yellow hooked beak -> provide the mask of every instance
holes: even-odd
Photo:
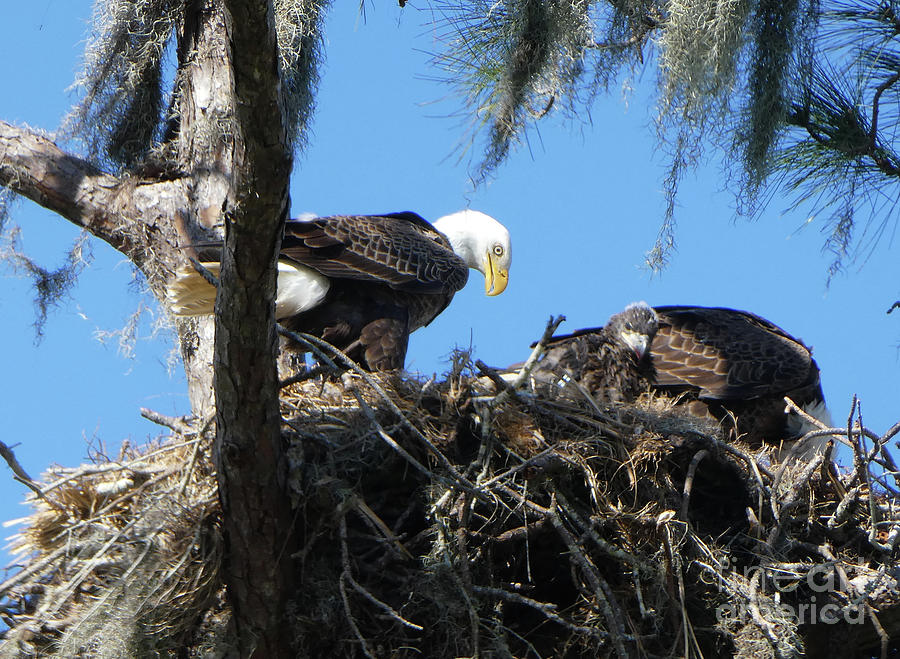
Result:
[[[499,268],[495,262],[495,258],[492,252],[487,253],[487,266],[485,276],[485,293],[489,296],[494,296],[498,295],[504,291],[508,284],[509,277],[508,270]]]

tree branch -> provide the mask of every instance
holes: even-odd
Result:
[[[897,72],[881,83],[876,89],[873,96],[870,126],[869,139],[873,144],[876,143],[878,132],[878,125],[881,97],[885,91],[894,86],[900,79],[900,72]]]
[[[121,179],[103,172],[86,160],[67,153],[49,139],[30,129],[14,126],[0,119],[0,184],[58,214],[129,257],[145,274],[151,287],[160,293],[168,276],[168,267],[179,260],[173,255],[184,242],[174,221],[185,207],[188,196],[186,182],[180,179],[163,180],[141,179],[135,176]]]
[[[830,149],[850,158],[859,160],[868,159],[872,162],[877,170],[886,176],[895,178],[900,177],[900,165],[894,163],[884,150],[878,145],[877,135],[873,129],[867,133],[861,133],[862,137],[849,146],[840,144],[816,121],[812,119],[808,111],[795,110],[787,115],[787,124],[804,130],[809,136],[813,140],[824,148]],[[893,85],[897,80],[890,80],[876,93],[877,97],[889,86]],[[874,128],[878,118],[877,105],[873,109],[872,121]]]
[[[12,449],[0,440],[0,455],[6,462],[12,471],[16,480],[25,485],[35,493],[38,497],[43,499],[52,507],[59,509],[59,505],[47,498],[38,486],[27,473],[18,461]]]
[[[14,191],[59,214],[75,224],[84,228],[124,252],[124,239],[119,231],[123,220],[111,210],[120,182],[117,178],[102,172],[86,161],[66,153],[50,140],[31,130],[0,121],[0,183]]]

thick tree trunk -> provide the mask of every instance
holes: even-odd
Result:
[[[0,122],[0,183],[69,219],[127,255],[145,274],[150,287],[161,300],[177,266],[186,264],[192,243],[225,233],[213,352],[212,320],[177,320],[194,415],[217,420],[216,458],[226,540],[225,573],[242,655],[265,657],[291,656],[291,634],[284,615],[292,588],[292,510],[284,489],[285,471],[281,445],[274,314],[275,263],[283,220],[287,214],[291,155],[283,114],[272,0],[213,0],[189,3],[179,36],[176,93],[164,144],[156,154],[172,154],[175,161],[148,169],[167,172],[164,179],[133,170],[118,178],[62,151],[51,141],[31,131]]]
[[[230,185],[225,207],[225,240],[216,309],[214,379],[217,433],[214,449],[227,550],[225,555],[226,579],[242,654],[263,657],[291,656],[291,634],[285,615],[293,581],[290,556],[294,553],[291,503],[285,489],[286,468],[281,442],[281,422],[275,361],[277,345],[274,316],[275,264],[280,245],[281,228],[288,210],[288,186],[291,162],[280,95],[278,52],[274,28],[274,10],[270,0],[226,0],[224,12],[209,23],[225,30],[212,37],[218,45],[223,36],[227,38],[220,56],[233,76],[227,99],[233,104],[228,117],[235,133],[221,147],[232,146],[231,161],[219,168]],[[214,193],[216,180],[205,179]]]

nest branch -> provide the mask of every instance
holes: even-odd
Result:
[[[688,521],[688,513],[695,475],[701,461],[709,455],[708,450],[702,449],[695,453],[688,468],[683,489],[682,500],[682,504],[679,516],[683,521]]]
[[[330,344],[312,335],[278,330],[285,335],[309,346],[333,364],[330,359],[325,356],[325,351],[331,351],[335,356],[379,394],[383,403],[391,410],[405,427],[412,432],[415,437],[427,447],[430,453],[450,476],[456,485],[467,491],[480,495],[479,491],[457,470],[437,447],[415,426],[371,375],[357,364],[344,353]]]
[[[505,388],[494,398],[494,405],[497,406],[506,401],[511,396],[510,391],[514,391],[520,389],[528,380],[532,371],[540,358],[546,350],[547,345],[553,336],[560,324],[565,321],[565,316],[561,315],[555,317],[551,316],[546,326],[541,338],[534,347],[531,353],[520,370],[519,374],[509,388]]]
[[[14,479],[29,488],[39,497],[45,500],[51,506],[61,509],[57,504],[47,497],[41,489],[31,478],[18,461],[11,447],[0,440],[0,455],[6,462],[14,474]]]
[[[811,478],[820,468],[824,460],[824,454],[817,454],[800,472],[786,495],[779,501],[773,497],[772,501],[772,512],[778,524],[772,530],[767,541],[768,546],[772,549],[782,536],[788,517],[787,513],[794,508],[801,493],[805,491]]]
[[[608,585],[591,561],[581,549],[573,536],[565,527],[557,511],[554,496],[554,501],[548,511],[549,520],[569,550],[570,555],[581,569],[581,573],[589,583],[597,605],[605,618],[613,646],[620,657],[628,657],[625,642],[633,643],[635,639],[625,632],[621,611]]]
[[[535,610],[551,621],[578,634],[582,634],[602,640],[608,639],[610,635],[606,632],[595,627],[576,625],[559,615],[556,611],[555,605],[542,602],[524,596],[518,593],[512,592],[499,588],[480,586],[474,586],[473,591],[478,594],[500,599],[526,606]]]
[[[152,422],[170,429],[174,432],[182,434],[189,434],[193,430],[191,424],[186,421],[184,417],[174,417],[165,415],[147,408],[140,408],[141,416]]]
[[[347,543],[347,531],[346,518],[342,515],[340,519],[340,529],[341,553],[343,570],[340,576],[351,585],[356,592],[400,624],[416,631],[422,631],[423,627],[407,620],[387,604],[383,602],[373,595],[356,580],[353,575],[349,557],[349,551]],[[348,617],[352,617],[347,600],[346,604]]]

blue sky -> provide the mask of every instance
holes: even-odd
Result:
[[[760,313],[812,346],[821,370],[826,396],[837,422],[844,423],[854,392],[861,396],[865,424],[880,433],[900,419],[898,384],[900,313],[884,314],[900,293],[900,265],[888,235],[863,266],[855,264],[825,287],[829,256],[823,253],[822,219],[787,210],[789,201],[776,198],[758,222],[733,221],[733,200],[714,164],[686,177],[679,200],[678,250],[668,271],[653,277],[640,266],[656,235],[664,207],[661,185],[666,160],[655,148],[648,91],[653,85],[652,72],[632,82],[636,90],[626,99],[616,90],[593,106],[589,123],[549,117],[487,185],[472,189],[468,163],[454,155],[465,126],[452,90],[432,81],[428,53],[439,49],[427,17],[411,0],[403,12],[392,3],[368,3],[365,22],[357,16],[358,2],[336,2],[327,27],[325,63],[309,148],[296,159],[292,189],[293,213],[370,213],[411,209],[430,219],[469,206],[494,215],[511,229],[514,256],[509,289],[497,298],[486,298],[477,272],[444,315],[412,337],[408,358],[409,370],[443,373],[453,346],[473,346],[477,358],[499,366],[523,360],[551,314],[566,314],[565,331],[600,324],[631,301],[728,306]],[[49,316],[43,341],[35,343],[33,296],[29,281],[0,265],[0,336],[4,366],[0,394],[3,441],[14,446],[23,466],[35,477],[51,463],[74,465],[87,455],[87,439],[114,452],[123,439],[141,443],[160,429],[139,417],[140,406],[175,415],[190,411],[179,364],[172,373],[165,366],[172,346],[164,336],[139,340],[133,359],[96,340],[97,332],[118,330],[142,303],[149,304],[146,320],[161,311],[130,286],[131,270],[124,258],[102,243],[93,242],[94,262],[82,275],[74,294]],[[77,70],[92,6],[88,0],[35,0],[6,7],[0,27],[0,119],[52,131],[75,98],[67,91]],[[24,199],[14,208],[25,251],[46,267],[58,267],[78,232],[62,219]],[[26,491],[0,466],[0,520],[27,513],[19,504]]]

